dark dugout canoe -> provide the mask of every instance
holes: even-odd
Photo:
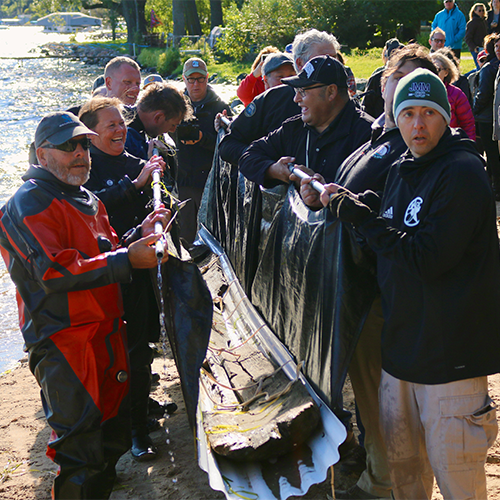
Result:
[[[216,149],[213,166],[206,185],[198,217],[199,221],[220,243],[228,256],[237,276],[250,300],[276,335],[290,351],[297,362],[303,361],[305,374],[314,389],[319,395],[341,419],[345,416],[342,409],[342,390],[350,361],[363,325],[376,293],[376,280],[372,261],[362,249],[355,236],[327,210],[310,211],[293,185],[267,189],[257,186],[243,177],[236,167],[221,160]]]

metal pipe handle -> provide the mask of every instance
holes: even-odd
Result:
[[[301,170],[295,167],[293,163],[289,163],[288,166],[290,172],[302,180],[303,179],[308,179],[312,178],[308,174]],[[314,179],[310,182],[310,186],[314,188],[318,193],[322,193],[324,190],[324,186],[321,182],[316,179]]]
[[[160,208],[162,204],[161,191],[161,169],[152,171],[153,189],[153,201],[154,211]],[[159,259],[163,258],[165,250],[165,242],[163,236],[158,240],[156,241],[155,246],[156,257]],[[156,222],[154,226],[154,233],[157,234],[163,235],[163,227],[161,222]],[[153,149],[153,154],[157,154],[157,148]]]

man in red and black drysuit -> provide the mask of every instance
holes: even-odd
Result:
[[[52,429],[47,455],[60,466],[53,487],[53,499],[107,499],[111,493],[115,476],[115,465],[120,456],[130,448],[130,420],[128,404],[129,371],[122,303],[119,284],[130,281],[132,268],[148,268],[157,266],[155,251],[151,246],[159,237],[153,234],[154,221],[161,221],[164,226],[169,218],[169,211],[161,209],[147,217],[140,226],[131,231],[121,247],[102,203],[82,185],[87,181],[90,169],[90,135],[96,135],[70,113],[53,113],[42,119],[36,131],[35,142],[39,166],[31,166],[23,178],[25,182],[1,210],[0,239],[2,254],[17,290],[20,324],[29,358],[30,368],[41,388],[41,397],[46,418]]]

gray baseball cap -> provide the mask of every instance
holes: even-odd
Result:
[[[74,137],[81,135],[92,135],[97,136],[98,134],[88,128],[73,114],[69,112],[54,112],[44,117],[39,124],[35,133],[35,147],[38,148],[46,141],[55,145],[59,145]]]
[[[267,76],[273,71],[277,70],[277,69],[286,64],[291,64],[293,67],[293,60],[290,55],[285,53],[278,52],[276,53],[272,53],[267,56],[263,65],[262,69],[262,73]]]
[[[183,70],[183,75],[187,77],[194,73],[199,73],[205,76],[208,74],[207,67],[205,63],[202,59],[194,57],[189,59],[184,63]]]

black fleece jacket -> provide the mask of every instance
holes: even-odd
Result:
[[[462,137],[459,132],[447,130],[435,149],[423,157],[415,158],[408,152],[391,168],[381,203],[379,218],[373,212],[356,227],[377,254],[379,284],[382,292],[385,323],[382,341],[382,368],[395,377],[410,382],[428,384],[445,383],[500,372],[500,256],[496,225],[496,208],[484,164],[471,141]]]
[[[91,150],[92,166],[90,177],[84,186],[100,198],[104,204],[108,213],[111,225],[120,238],[130,229],[141,223],[151,210],[146,208],[151,198],[151,186],[147,183],[143,190],[137,190],[132,182],[138,176],[146,162],[124,151],[121,155],[116,156],[108,155],[92,145]]]
[[[214,120],[216,115],[224,110],[227,110],[228,117],[232,115],[231,109],[215,92],[209,85],[206,97],[201,101],[192,103],[194,115],[198,120],[200,129],[203,135],[201,140],[193,145],[185,144],[176,138],[176,142],[178,149],[178,159],[179,163],[178,182],[179,186],[203,187],[204,186],[212,165],[217,136],[214,126]]]
[[[267,187],[275,185],[275,181],[265,181],[265,174],[268,168],[282,157],[291,156],[296,158],[295,163],[301,165],[307,165],[316,172],[321,174],[327,182],[333,182],[339,167],[346,158],[370,138],[372,118],[356,107],[353,101],[349,100],[341,111],[324,131],[320,133],[310,126],[304,123],[300,115],[292,117],[284,122],[281,127],[262,138],[252,143],[240,159],[239,164],[241,173],[250,180]]]

